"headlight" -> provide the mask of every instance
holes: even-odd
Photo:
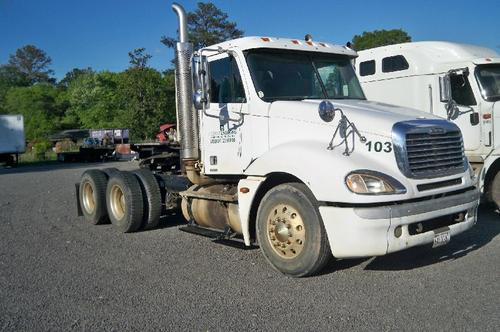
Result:
[[[371,195],[384,194],[401,194],[406,193],[406,188],[397,180],[385,174],[373,171],[363,170],[355,171],[347,175],[345,180],[346,184],[350,191],[357,194]]]

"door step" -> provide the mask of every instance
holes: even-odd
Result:
[[[245,245],[242,238],[228,235],[228,233],[224,231],[219,231],[206,228],[195,225],[186,225],[178,229],[184,232],[203,236],[209,238],[213,239],[212,242],[236,248],[246,250],[250,250],[259,248],[253,244],[249,246]]]

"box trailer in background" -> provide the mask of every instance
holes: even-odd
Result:
[[[356,70],[367,99],[416,109],[446,118],[456,124],[462,131],[466,155],[479,177],[479,184],[485,199],[494,203],[500,208],[500,55],[492,49],[471,45],[447,42],[414,42],[381,47],[360,51],[356,64]],[[442,148],[441,153],[446,156],[447,150]]]
[[[17,165],[19,153],[24,153],[26,144],[25,145],[24,124],[24,119],[22,115],[0,115],[0,163],[5,163],[12,166]]]

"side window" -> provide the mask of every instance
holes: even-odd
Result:
[[[382,61],[382,72],[392,72],[405,70],[409,68],[409,65],[404,56],[400,55],[396,55],[398,56],[394,56],[383,58]]]
[[[453,100],[459,105],[469,106],[477,104],[472,90],[467,76],[461,75],[450,75],[451,91]]]
[[[246,101],[242,82],[236,61],[233,57],[227,57],[222,59],[210,62],[209,65],[211,82],[211,94],[210,101],[213,103],[241,103]]]
[[[375,74],[375,60],[371,60],[369,61],[365,61],[360,63],[360,76],[366,76]]]

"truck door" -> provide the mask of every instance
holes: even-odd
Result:
[[[472,124],[470,115],[474,112],[478,112],[478,105],[469,81],[468,75],[464,75],[463,73],[450,74],[451,92],[452,98],[457,106],[457,111],[452,113],[450,120],[457,124],[461,130],[463,136],[465,151],[473,151],[480,148],[481,138],[481,123]],[[446,118],[448,114],[438,114]]]
[[[240,174],[250,161],[244,147],[246,141],[247,147],[250,142],[245,124],[245,114],[248,114],[248,107],[241,76],[236,59],[233,55],[223,54],[209,58],[210,82],[210,102],[205,112],[201,115],[202,151],[202,158],[205,174]]]

